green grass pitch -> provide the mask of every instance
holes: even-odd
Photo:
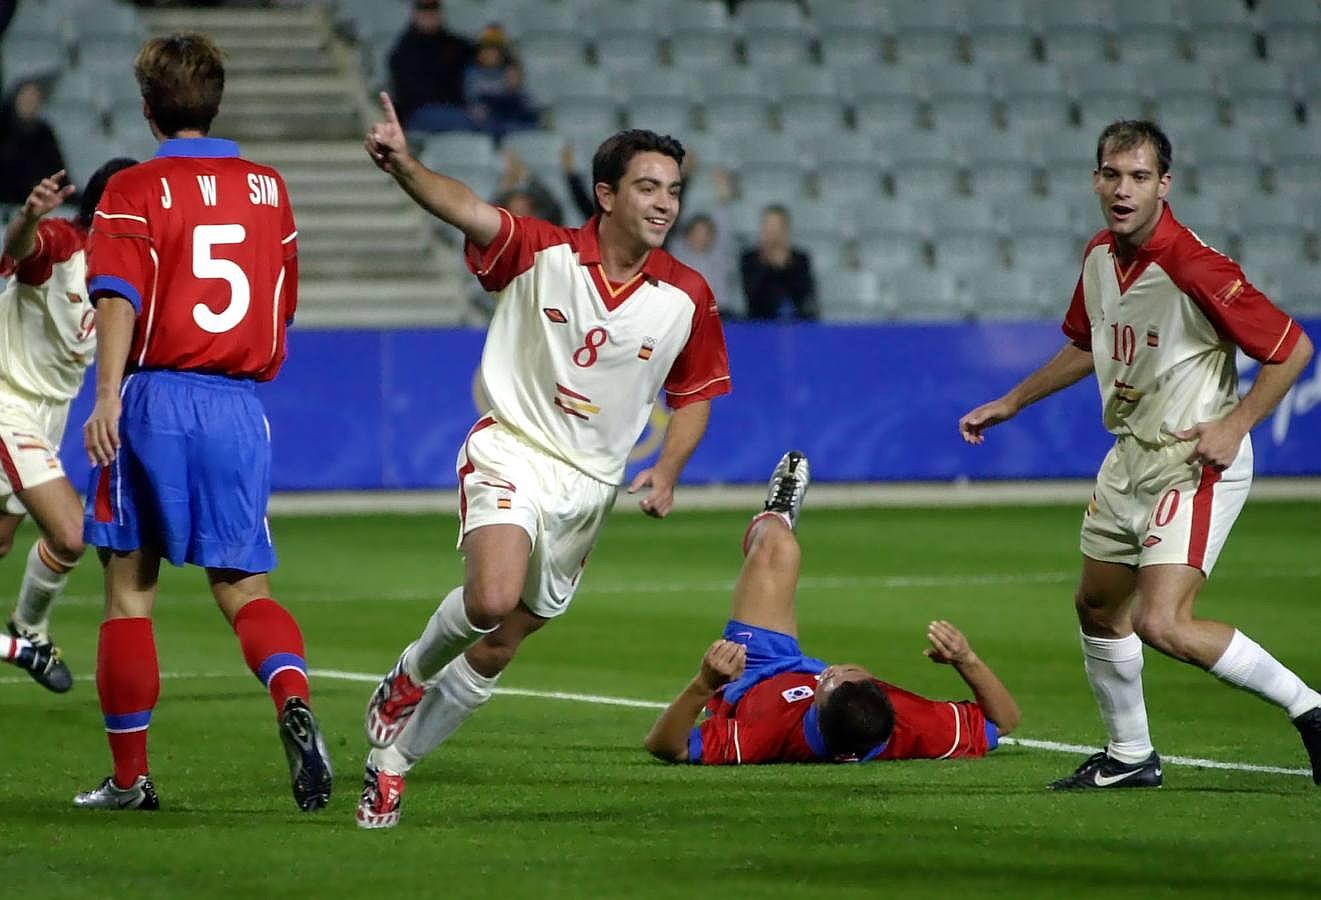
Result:
[[[69,799],[111,770],[92,681],[101,576],[89,557],[55,616],[55,632],[79,681],[68,696],[47,695],[10,667],[0,668],[0,843],[5,897],[661,897],[969,896],[1316,897],[1321,869],[1321,791],[1300,775],[1168,765],[1162,790],[1055,796],[1042,787],[1077,764],[1079,755],[1021,746],[1004,746],[986,760],[704,770],[655,764],[639,747],[656,710],[518,695],[497,696],[410,776],[401,826],[389,832],[360,832],[352,818],[366,745],[360,722],[370,684],[325,676],[313,680],[314,700],[337,766],[336,795],[324,813],[300,815],[290,798],[272,710],[194,570],[165,570],[155,626],[164,681],[151,732],[152,769],[164,806],[159,814],[101,814],[74,810]],[[1103,735],[1082,670],[1071,600],[1077,565],[1077,508],[813,510],[810,501],[799,530],[805,553],[799,608],[804,648],[831,661],[853,661],[929,697],[965,696],[955,673],[922,659],[925,623],[935,616],[954,620],[1015,693],[1024,712],[1019,738],[1095,745]],[[687,512],[662,522],[621,514],[609,523],[571,612],[531,639],[503,679],[501,687],[665,701],[684,683],[725,620],[745,514]],[[374,675],[386,669],[460,575],[452,517],[284,518],[273,523],[281,556],[274,592],[300,618],[313,668]],[[1312,683],[1321,683],[1321,509],[1315,504],[1249,503],[1200,602],[1200,613],[1236,623]],[[1149,651],[1145,687],[1156,743],[1162,753],[1299,770],[1306,762],[1296,735],[1281,712]],[[29,529],[4,565],[4,591],[13,596]]]

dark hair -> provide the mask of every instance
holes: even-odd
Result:
[[[761,214],[762,218],[770,214],[775,214],[780,216],[788,226],[792,226],[792,220],[789,211],[784,205],[777,203],[767,205],[763,208]]]
[[[136,160],[125,157],[118,157],[108,161],[95,171],[82,190],[77,218],[84,226],[90,227],[94,213],[109,180],[116,173],[137,164]]]
[[[184,130],[198,130],[206,134],[219,110],[225,79],[222,50],[207,36],[195,33],[179,33],[147,40],[136,57],[134,71],[141,93],[149,108],[152,120],[166,137],[171,137]]]
[[[603,142],[595,152],[592,163],[592,174],[593,184],[606,183],[614,190],[618,190],[619,184],[632,158],[639,153],[656,152],[671,157],[681,167],[685,156],[685,150],[679,141],[668,135],[663,136],[649,130],[631,129],[618,132]],[[600,202],[594,199],[596,213],[602,212]]]
[[[1172,146],[1168,137],[1157,124],[1148,120],[1121,120],[1113,122],[1105,127],[1098,138],[1096,153],[1098,170],[1101,165],[1103,155],[1108,144],[1119,151],[1133,149],[1145,143],[1150,143],[1157,158],[1158,175],[1162,176],[1169,171],[1172,161]]]
[[[849,681],[839,684],[826,699],[819,712],[819,727],[827,747],[832,754],[840,756],[863,756],[888,739],[894,728],[894,710],[887,695],[875,681],[869,678],[859,681]]]

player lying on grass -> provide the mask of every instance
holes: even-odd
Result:
[[[660,716],[645,739],[645,748],[661,760],[715,765],[790,762],[834,762],[983,756],[1020,723],[1020,712],[1012,695],[973,651],[962,633],[946,621],[931,622],[927,635],[932,647],[924,652],[934,662],[952,666],[972,690],[976,701],[932,701],[880,680],[860,665],[827,665],[824,661],[803,655],[797,640],[795,597],[801,554],[794,532],[810,476],[807,458],[794,450],[782,458],[771,479],[764,511],[753,518],[744,539],[745,560],[733,593],[731,617],[721,638],[707,650],[697,675]],[[693,723],[704,708],[709,715],[695,728]]]

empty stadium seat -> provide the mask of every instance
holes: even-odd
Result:
[[[644,98],[625,105],[624,109],[627,126],[631,128],[642,128],[662,134],[669,134],[682,139],[693,127],[692,107],[685,100],[661,98]]]
[[[969,134],[961,141],[959,153],[969,174],[972,191],[984,198],[1003,195],[1013,198],[1025,198],[1036,191],[1039,162],[1039,149],[1025,134],[1015,131],[991,132]]]
[[[903,3],[892,6],[890,19],[896,56],[901,62],[911,65],[948,65],[958,60],[962,21],[962,8],[955,0],[928,0],[922,3]]]
[[[1254,64],[1231,68],[1223,73],[1221,83],[1230,109],[1232,121],[1238,126],[1259,131],[1269,131],[1296,125],[1295,102],[1290,77],[1284,68],[1274,63],[1258,62]]]
[[[911,131],[879,136],[896,196],[905,197],[943,197],[957,192],[960,166],[947,139],[937,134]]]
[[[982,70],[974,66],[948,65],[927,70],[924,77],[928,101],[928,113],[933,127],[945,133],[988,132],[996,127],[995,98]]]
[[[747,35],[743,40],[744,54],[749,65],[757,68],[792,63],[804,66],[811,65],[812,40],[809,36],[784,32],[760,32]]]
[[[1069,121],[1070,103],[1061,74],[1055,66],[1026,63],[999,65],[988,69],[988,77],[993,89],[1003,104],[1006,127],[1020,130],[1051,131],[1064,127]]]
[[[1235,28],[1210,28],[1192,30],[1187,38],[1193,59],[1209,65],[1222,68],[1251,64],[1259,60],[1257,37],[1254,31]]]
[[[857,128],[868,133],[888,133],[898,130],[910,130],[916,127],[920,107],[921,73],[915,69],[877,65],[855,67],[839,72],[841,89],[853,103]]]
[[[912,321],[944,321],[968,318],[972,309],[958,289],[957,280],[951,273],[914,268],[897,270],[889,274],[885,284],[894,298],[893,315],[896,319]]]
[[[1046,59],[1055,63],[1072,63],[1101,62],[1106,58],[1108,34],[1111,24],[1102,7],[1084,0],[1053,0],[1040,7],[1043,47]]]
[[[673,36],[669,43],[669,56],[674,67],[711,70],[720,67],[733,66],[737,64],[734,41],[731,36],[723,32],[690,32]]]
[[[660,59],[660,44],[653,35],[646,33],[630,33],[616,33],[608,39],[598,39],[594,45],[598,64],[603,71],[609,73],[611,77],[618,77],[621,73],[640,70],[646,72],[656,72]]]
[[[979,66],[1007,63],[1024,63],[1032,60],[1036,51],[1036,34],[1029,20],[1023,0],[1001,0],[994,3],[970,3],[965,6],[968,41],[972,60]]]
[[[1321,199],[1321,127],[1314,125],[1308,128],[1281,129],[1271,133],[1262,141],[1262,148],[1265,158],[1269,160],[1272,183],[1275,192],[1286,196]]]
[[[892,312],[876,274],[866,270],[856,271],[826,266],[817,266],[814,270],[816,275],[821,319],[830,322],[846,322],[871,321],[887,318]]]
[[[1321,266],[1316,263],[1306,263],[1283,269],[1277,273],[1278,296],[1271,298],[1292,315],[1321,315]]]
[[[976,273],[975,278],[965,279],[962,287],[972,316],[979,320],[1025,320],[1042,318],[1048,313],[1044,302],[1047,298],[1040,289],[1032,275],[1022,271],[993,268]]]

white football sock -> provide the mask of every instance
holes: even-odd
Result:
[[[1143,667],[1143,644],[1135,633],[1120,639],[1093,637],[1083,633],[1081,637],[1085,669],[1109,737],[1107,752],[1113,758],[1126,763],[1136,763],[1145,760],[1153,751],[1148,725],[1141,675]]]
[[[487,677],[480,674],[469,663],[464,654],[459,654],[429,683],[427,693],[397,740],[390,747],[372,750],[371,761],[379,767],[398,774],[406,774],[412,766],[451,736],[473,712],[490,698],[499,676]]]
[[[0,634],[0,661],[5,661],[12,662],[16,660],[19,654],[29,646],[29,642],[21,638],[15,638],[11,637],[7,634]]]
[[[426,682],[434,676],[447,664],[471,644],[477,637],[494,629],[480,629],[473,626],[466,615],[462,587],[457,587],[448,593],[428,622],[421,636],[404,654],[404,670],[417,683]]]
[[[13,618],[19,626],[36,632],[44,639],[48,639],[49,614],[52,603],[64,589],[72,566],[57,558],[39,540],[33,544],[27,557],[24,574]],[[62,565],[62,571],[54,570],[43,558],[42,550],[58,566]]]
[[[1259,645],[1236,629],[1230,642],[1222,656],[1210,670],[1211,674],[1229,684],[1246,690],[1284,709],[1291,720],[1321,704],[1321,694],[1309,687],[1295,674],[1280,663]]]

